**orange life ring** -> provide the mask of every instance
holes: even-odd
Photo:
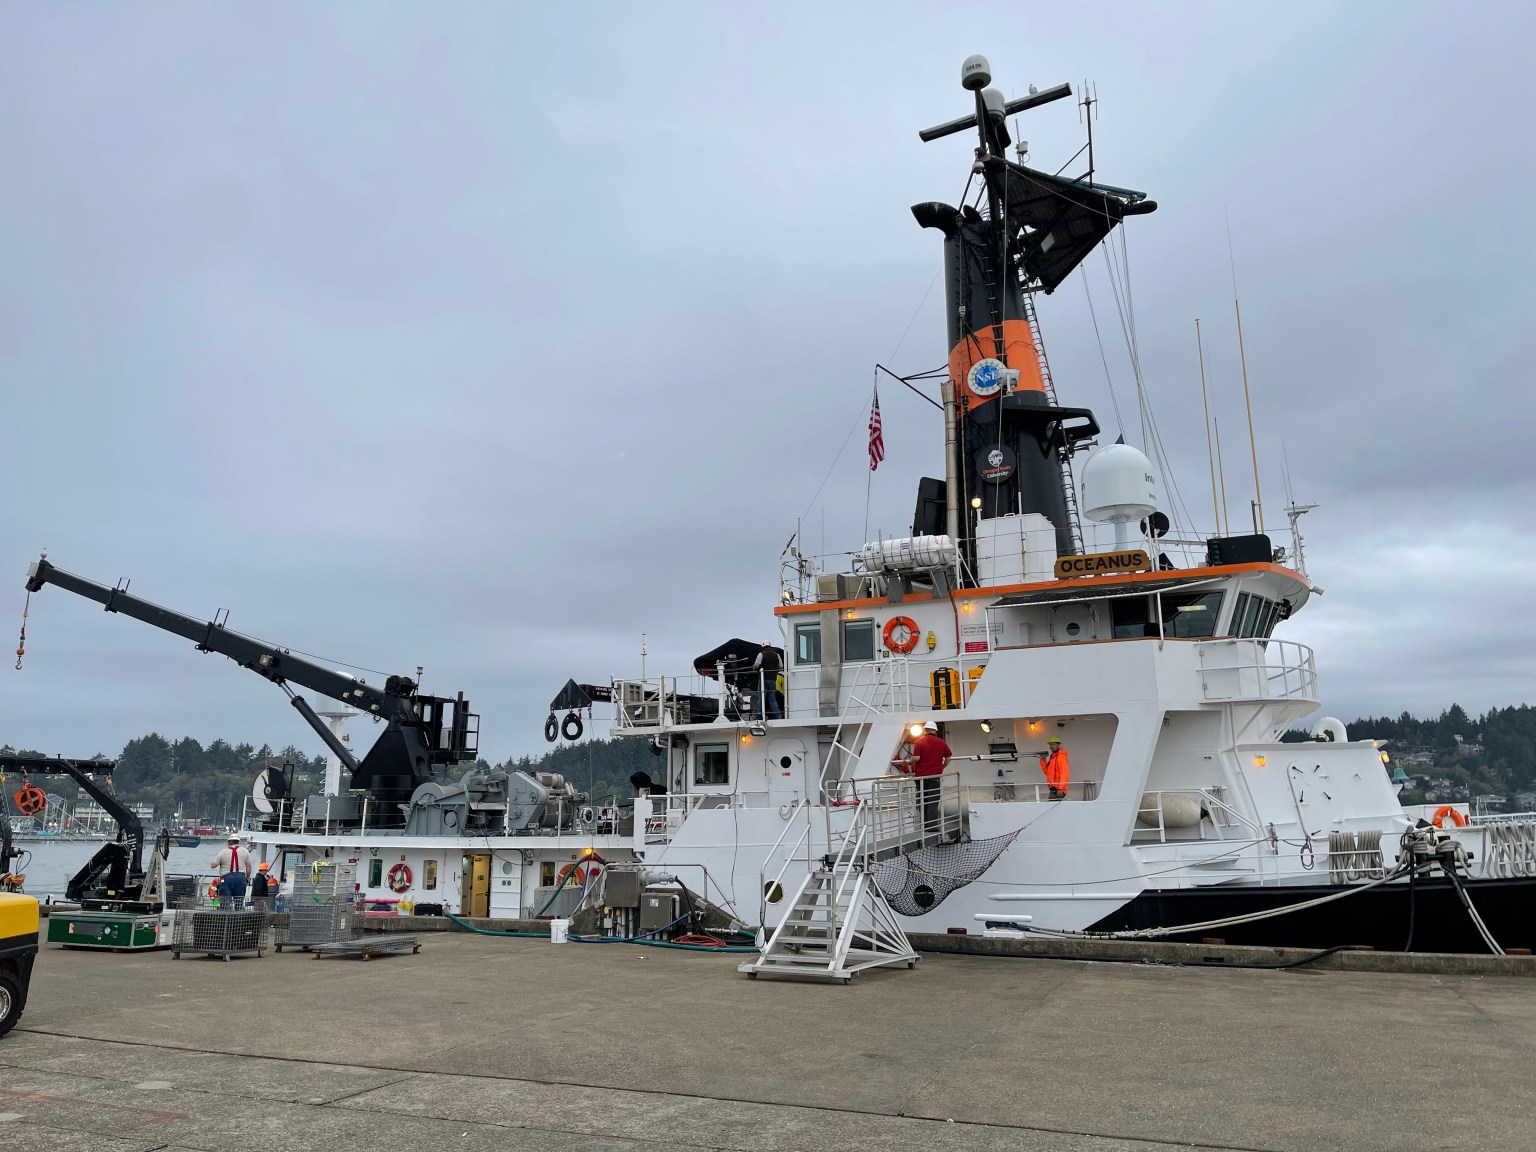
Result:
[[[387,874],[387,884],[390,890],[398,894],[406,891],[411,887],[412,879],[412,873],[407,863],[401,862],[393,866]]]
[[[898,654],[909,654],[916,646],[919,636],[916,623],[912,618],[905,616],[897,616],[890,619],[885,626],[882,634],[884,646],[889,650]],[[897,639],[898,629],[905,632],[904,638]]]
[[[210,899],[216,899],[218,896],[218,890],[220,881],[217,877],[210,881],[206,896]]]
[[[557,883],[564,883],[569,875],[573,882],[579,886],[584,886],[586,882],[586,871],[579,864],[566,864],[559,872],[557,876]]]
[[[1438,828],[1445,828],[1443,821],[1448,816],[1455,827],[1464,827],[1471,823],[1469,819],[1451,805],[1444,805],[1437,809],[1432,818],[1433,825]]]
[[[45,809],[47,804],[47,795],[36,786],[29,783],[14,793],[13,797],[20,813],[28,816],[35,815]]]

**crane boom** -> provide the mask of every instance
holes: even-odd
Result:
[[[125,582],[111,588],[60,569],[43,558],[30,566],[26,586],[33,593],[50,584],[102,605],[106,611],[123,614],[192,641],[200,651],[220,654],[282,688],[306,721],[352,771],[351,788],[367,790],[380,799],[403,800],[419,785],[436,778],[435,767],[476,758],[478,721],[463,696],[439,697],[418,693],[416,682],[408,676],[390,675],[381,687],[329,668],[272,644],[228,629],[221,618],[203,622],[130,594]],[[387,723],[387,727],[360,762],[339,742],[304,699],[295,694],[291,684],[346,703]]]

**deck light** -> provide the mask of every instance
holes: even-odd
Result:
[[[993,725],[991,720],[981,720],[980,726],[983,733],[991,733]]]
[[[1267,759],[1264,755],[1255,755],[1252,759],[1253,766],[1257,769],[1262,769],[1266,767]]]
[[[915,740],[919,738],[924,734],[925,728],[922,723],[915,723],[909,726],[908,734],[911,739]]]

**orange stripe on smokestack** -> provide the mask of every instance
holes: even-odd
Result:
[[[1045,393],[1044,384],[1041,375],[1032,331],[1028,322],[1022,319],[1009,319],[1002,323],[1003,348],[998,350],[995,327],[989,325],[961,340],[951,351],[949,357],[949,372],[959,395],[968,397],[972,409],[992,399],[996,395],[980,396],[971,393],[966,383],[970,368],[979,360],[990,357],[1002,360],[1008,367],[1019,371],[1018,391]]]

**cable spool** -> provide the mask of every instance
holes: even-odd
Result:
[[[579,820],[585,824],[592,824],[595,820],[595,813],[593,808],[589,806],[585,806],[580,809],[578,815]]]
[[[43,811],[47,805],[47,796],[41,789],[32,784],[28,783],[12,795],[20,813],[29,816],[35,815]]]
[[[560,732],[565,739],[573,742],[580,739],[584,731],[583,723],[578,713],[574,711],[569,711],[561,723]]]

